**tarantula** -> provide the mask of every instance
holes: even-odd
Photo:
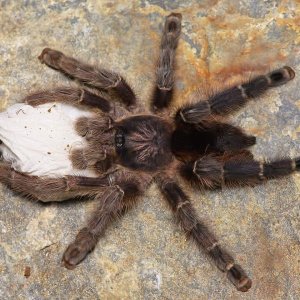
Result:
[[[173,13],[166,18],[162,36],[150,111],[139,106],[134,92],[125,79],[115,72],[87,65],[50,48],[44,49],[39,57],[41,62],[82,84],[81,88],[64,87],[53,90],[39,92],[26,97],[24,103],[14,105],[0,115],[0,136],[3,161],[0,167],[0,181],[27,197],[46,202],[85,196],[92,197],[97,201],[98,207],[91,218],[65,251],[62,260],[65,267],[72,269],[92,251],[110,222],[135,204],[137,197],[143,194],[152,182],[156,183],[172,209],[177,220],[187,235],[195,241],[199,248],[203,249],[221,271],[226,273],[228,278],[239,291],[247,292],[252,283],[243,268],[235,262],[231,255],[219,245],[215,237],[199,218],[188,197],[176,180],[177,174],[197,187],[212,189],[229,185],[254,185],[269,179],[284,176],[300,170],[300,158],[292,159],[287,158],[268,162],[257,162],[247,148],[255,144],[256,139],[235,126],[219,121],[217,116],[225,116],[238,109],[251,99],[260,96],[270,88],[282,85],[294,78],[295,74],[291,68],[286,66],[264,75],[257,76],[242,84],[225,89],[202,101],[180,107],[173,115],[167,117],[164,113],[173,101],[175,54],[181,31],[181,14]],[[117,97],[122,103],[107,101],[112,96]],[[106,91],[105,96],[98,91]]]

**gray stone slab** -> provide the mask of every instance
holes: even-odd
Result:
[[[220,240],[246,269],[253,280],[253,288],[246,294],[238,293],[219,270],[191,243],[187,241],[181,231],[174,223],[172,215],[157,188],[153,186],[145,194],[137,207],[111,226],[93,253],[72,272],[60,266],[61,255],[93,208],[93,202],[75,201],[47,205],[25,200],[1,185],[0,207],[0,299],[300,299],[300,224],[299,220],[300,202],[300,176],[295,175],[281,180],[275,180],[258,187],[201,193],[187,188],[200,215],[213,228]],[[174,107],[189,101],[197,88],[204,89],[211,82],[211,89],[220,88],[220,83],[225,84],[249,75],[248,70],[263,72],[281,65],[290,65],[300,74],[299,46],[300,40],[299,1],[286,0],[270,1],[231,1],[227,0],[199,1],[100,1],[96,0],[32,1],[5,0],[0,2],[0,105],[3,110],[34,90],[70,84],[66,78],[38,62],[37,57],[44,47],[52,47],[91,63],[102,64],[123,74],[134,87],[141,101],[147,106],[152,85],[160,35],[165,16],[172,10],[183,13],[183,32],[178,51],[178,68],[176,100]],[[300,154],[299,132],[300,80],[298,74],[293,81],[268,93],[235,115],[233,121],[257,136],[257,145],[252,149],[257,157],[295,156]],[[24,275],[25,266],[31,266],[31,275],[27,279]]]

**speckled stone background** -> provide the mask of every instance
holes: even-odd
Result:
[[[180,229],[174,224],[171,212],[154,185],[145,195],[138,206],[109,228],[93,254],[72,272],[60,266],[61,255],[93,207],[93,202],[83,201],[45,204],[27,201],[1,186],[0,211],[0,299],[300,299],[300,178],[297,174],[285,179],[273,181],[259,187],[200,193],[189,190],[198,212],[214,230],[220,240],[246,269],[253,280],[253,288],[246,294],[238,293],[222,273],[192,244],[186,240]],[[161,31],[165,16],[174,11],[183,13],[183,31],[178,52],[178,67],[176,105],[188,101],[196,88],[215,88],[218,83],[247,74],[249,70],[263,72],[285,64],[293,67],[298,75],[292,82],[271,91],[235,115],[234,122],[256,135],[258,144],[252,149],[258,158],[300,154],[300,91],[300,14],[299,1],[285,0],[268,1],[246,0],[161,1],[155,0],[126,1],[72,0],[58,1],[48,0],[0,0],[0,103],[2,109],[21,100],[23,96],[37,89],[68,84],[68,79],[39,63],[37,57],[44,47],[53,47],[92,63],[103,64],[122,73],[134,87],[140,99],[146,105],[151,88]],[[25,266],[31,266],[30,278],[24,276]]]

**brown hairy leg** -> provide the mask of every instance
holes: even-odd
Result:
[[[172,99],[173,93],[174,79],[175,57],[175,53],[180,35],[181,31],[181,21],[182,17],[181,14],[175,13],[171,13],[166,19],[160,46],[160,52],[156,72],[156,84],[153,92],[152,99],[152,109],[155,111],[168,107]]]
[[[265,75],[255,77],[248,82],[230,88],[218,93],[205,101],[200,101],[193,104],[184,106],[178,110],[175,116],[176,122],[182,122],[196,124],[211,114],[224,116],[229,114],[243,106],[251,99],[259,97],[270,88],[279,86],[284,84],[291,80],[295,77],[295,73],[292,68],[286,66],[284,67],[273,71]]]
[[[44,91],[32,94],[28,96],[24,99],[24,102],[32,106],[36,106],[51,102],[64,102],[69,104],[76,105],[81,104],[97,108],[106,113],[110,112],[112,108],[108,100],[89,91],[85,89],[79,89],[73,88],[63,87],[61,88],[57,88],[53,90],[48,91]]]
[[[78,234],[75,240],[67,249],[64,254],[63,259],[64,264],[67,268],[72,269],[85,258],[88,254],[95,246],[111,220],[125,212],[134,205],[136,198],[144,192],[151,182],[152,176],[142,173],[137,177],[130,172],[122,170],[113,171],[102,177],[96,178],[92,178],[77,176],[65,176],[61,178],[43,178],[36,176],[32,176],[19,172],[14,171],[8,164],[0,164],[0,181],[8,186],[15,191],[29,198],[45,202],[56,201],[60,201],[79,196],[95,196],[95,200],[99,203],[97,208],[94,214],[87,224]]]
[[[219,246],[217,240],[207,227],[199,219],[196,212],[191,203],[188,197],[177,183],[170,178],[164,177],[160,177],[158,181],[161,190],[172,209],[178,222],[188,236],[194,240],[199,248],[204,250],[222,272],[226,272],[228,278],[235,286],[237,290],[245,292],[251,287],[252,283],[250,279],[242,268],[242,267],[236,264],[232,256]]]
[[[88,222],[86,226],[80,230],[76,237],[74,242],[69,245],[64,254],[62,259],[65,267],[69,269],[73,269],[78,264],[93,250],[102,234],[103,234],[109,223],[120,214],[124,206],[123,197],[124,191],[115,186],[113,187],[106,187],[103,192],[99,193],[94,199],[99,203],[97,208],[92,217]]]
[[[260,162],[245,156],[217,157],[212,156],[214,155],[206,155],[195,161],[189,162],[181,165],[180,170],[181,175],[190,182],[201,187],[210,188],[220,187],[225,184],[230,186],[235,185],[248,185],[252,186],[261,183],[266,180],[278,178],[289,175],[296,171],[300,171],[300,158],[290,159],[292,158],[287,158],[279,159],[267,162]]]
[[[39,57],[39,60],[47,65],[52,68],[61,72],[71,78],[76,79],[85,84],[91,87],[101,90],[110,90],[114,91],[124,104],[130,108],[136,106],[136,97],[132,89],[123,77],[116,73],[105,69],[97,68],[93,66],[80,62],[75,59],[71,57],[65,56],[62,52],[48,48],[45,48]]]
[[[58,178],[31,176],[24,173],[15,171],[7,164],[2,163],[0,166],[0,181],[8,186],[13,190],[28,198],[38,200],[44,202],[57,201],[61,201],[79,196],[91,195],[95,195],[99,190],[102,187],[108,186],[110,181],[108,176],[104,176],[96,178],[77,176],[66,176]]]
[[[104,189],[97,195],[95,199],[98,203],[98,207],[95,211],[85,227],[81,229],[76,237],[74,242],[69,245],[63,256],[63,262],[65,267],[69,269],[73,269],[92,251],[103,234],[108,225],[116,218],[125,212],[135,204],[137,197],[143,193],[150,183],[151,179],[149,175],[142,174],[138,177],[134,176],[129,172],[124,171],[116,174],[110,178],[112,186]]]

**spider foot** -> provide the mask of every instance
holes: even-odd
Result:
[[[246,275],[245,271],[239,265],[235,264],[227,271],[227,277],[234,285],[237,289],[239,291],[244,292],[248,291],[251,287],[252,286],[252,282],[250,278]]]
[[[91,233],[86,230],[88,229],[84,229],[80,231],[80,232],[77,236],[75,242],[74,242],[68,246],[68,247],[64,253],[62,260],[63,265],[68,269],[72,270],[73,269],[82,261],[83,261],[88,254],[92,251],[95,245],[96,239]]]
[[[60,69],[59,63],[63,55],[63,53],[59,51],[54,50],[50,48],[44,48],[42,52],[38,58],[42,64],[43,63],[55,69]]]
[[[171,14],[167,16],[165,25],[166,31],[170,33],[173,32],[173,33],[177,31],[177,32],[181,30],[181,25],[182,15],[179,13],[171,13]]]
[[[281,68],[273,71],[266,75],[269,81],[269,86],[274,87],[282,85],[293,79],[295,77],[295,73],[293,69],[292,68],[288,66],[285,66]]]
[[[163,47],[164,49],[168,44],[168,47],[170,47],[174,49],[177,47],[178,39],[180,35],[181,29],[181,25],[182,15],[179,13],[171,13],[171,14],[167,16],[165,23],[165,33],[167,36],[166,40],[164,40]]]

